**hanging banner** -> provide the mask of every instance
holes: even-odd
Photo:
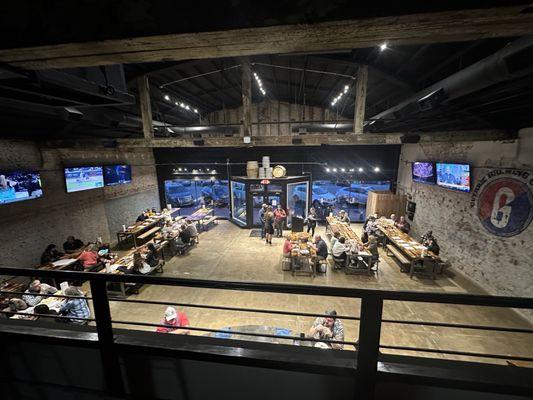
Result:
[[[470,207],[475,208],[477,215],[485,229],[496,236],[509,237],[517,235],[526,229],[530,224],[533,218],[533,195],[531,189],[533,185],[533,176],[530,171],[515,169],[494,169],[479,179],[472,192]]]

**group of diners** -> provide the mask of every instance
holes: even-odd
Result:
[[[326,310],[324,315],[316,318],[306,334],[302,336],[314,339],[311,343],[316,347],[336,349],[343,349],[343,343],[337,343],[344,341],[344,326],[342,320],[338,318],[336,310]],[[185,312],[179,311],[169,305],[165,310],[163,317],[159,325],[155,331],[159,333],[168,333],[188,335],[192,332],[188,329],[190,325],[189,320]]]
[[[147,209],[145,210],[137,217],[136,222],[143,222],[150,218],[151,217],[157,214],[157,212],[156,208],[151,208],[153,209]]]
[[[313,266],[316,270],[321,261],[326,260],[328,256],[328,247],[321,235],[315,235],[312,243],[309,243],[309,247],[313,249],[313,252],[311,256],[311,262]],[[287,258],[292,258],[292,251],[295,246],[292,239],[291,234],[285,236],[285,240],[283,246],[283,256]],[[307,241],[307,238],[301,238],[302,241]]]
[[[90,309],[84,294],[80,287],[72,285],[67,287],[62,291],[52,285],[36,280],[32,280],[29,284],[21,298],[12,296],[3,300],[2,315],[9,318],[13,318],[31,320],[36,320],[42,317],[49,321],[64,322],[78,324],[86,324],[91,315]],[[68,297],[54,297],[49,295],[58,295],[60,294]]]
[[[166,221],[160,233],[156,238],[168,241],[170,250],[174,254],[183,254],[186,249],[198,242],[199,233],[195,223],[188,219],[183,220],[179,219],[173,220],[171,219]]]

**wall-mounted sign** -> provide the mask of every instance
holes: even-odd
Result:
[[[515,236],[527,228],[533,219],[533,195],[531,189],[533,185],[533,175],[528,171],[513,169],[497,169],[489,172],[478,181],[472,193],[470,204],[471,208],[477,207],[476,212],[483,226],[491,233],[498,236],[506,237]]]
[[[264,185],[266,185],[270,184],[270,181],[266,179],[262,180],[259,182]]]

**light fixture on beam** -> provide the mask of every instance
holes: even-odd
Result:
[[[380,168],[379,167],[375,167],[374,170],[374,172],[380,172]]]
[[[259,88],[259,89],[263,96],[267,95],[266,94],[266,92],[263,87],[263,84],[260,78],[256,72],[254,72],[253,75]]]
[[[337,96],[331,101],[331,106],[335,106],[336,104],[344,95],[348,93],[350,87],[349,85],[345,85],[343,88],[343,90],[339,92]]]
[[[189,105],[185,103],[180,101],[176,101],[173,99],[167,94],[168,95],[164,95],[164,99],[167,101],[169,101],[173,102],[175,106],[180,107],[188,111],[195,112],[193,113],[199,114],[199,113],[198,109],[194,108],[193,108]]]
[[[382,43],[379,47],[381,52],[382,52],[388,49],[388,46],[386,42]]]
[[[361,167],[359,167],[358,170],[358,172],[362,172],[365,170]]]

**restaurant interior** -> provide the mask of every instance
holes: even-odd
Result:
[[[533,399],[533,278],[530,255],[533,250],[533,14],[527,5],[493,1],[474,10],[458,4],[395,7],[384,14],[371,6],[367,11],[310,1],[308,14],[278,19],[276,8],[227,7],[240,16],[222,23],[212,14],[178,28],[145,22],[130,27],[134,13],[143,22],[141,2],[135,1],[131,17],[102,16],[100,32],[75,17],[51,29],[27,15],[33,34],[9,25],[18,36],[0,41],[0,221],[0,316],[2,399],[132,398],[179,399],[229,398],[386,399]],[[158,7],[155,2],[147,8],[163,22],[174,6]]]

